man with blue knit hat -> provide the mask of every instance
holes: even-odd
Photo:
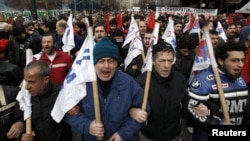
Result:
[[[116,46],[105,36],[94,46],[93,53],[94,64],[97,76],[98,89],[100,106],[100,110],[102,123],[95,122],[95,115],[93,99],[93,94],[92,83],[87,83],[86,89],[88,94],[80,101],[79,105],[81,110],[79,114],[73,115],[66,115],[65,119],[71,126],[80,132],[82,136],[82,140],[95,141],[97,140],[97,137],[103,137],[103,141],[130,141],[134,140],[135,133],[139,131],[143,124],[137,122],[129,116],[129,111],[131,107],[136,107],[141,106],[143,97],[143,90],[140,86],[132,77],[125,73],[117,69],[119,59],[118,50]]]

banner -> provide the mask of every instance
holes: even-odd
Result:
[[[189,14],[194,13],[200,15],[200,14],[207,15],[216,16],[218,13],[218,9],[200,9],[188,7],[156,7],[156,12],[159,12],[166,11],[166,13],[171,15],[184,14]]]

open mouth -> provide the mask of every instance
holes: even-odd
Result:
[[[103,71],[102,73],[104,77],[106,77],[110,76],[110,71]]]

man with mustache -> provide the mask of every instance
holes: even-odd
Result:
[[[66,76],[72,65],[73,61],[73,60],[70,55],[64,52],[60,51],[56,49],[56,38],[50,33],[46,33],[42,38],[41,45],[42,43],[42,52],[38,53],[39,54],[34,55],[34,60],[41,60],[45,62],[49,65],[50,69],[50,78],[52,82],[58,84],[58,85],[62,85]]]

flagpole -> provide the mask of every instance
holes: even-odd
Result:
[[[95,118],[95,122],[98,123],[102,123],[100,113],[100,107],[99,100],[98,91],[97,80],[93,81],[92,82],[93,96],[94,104]],[[92,27],[89,27],[88,30],[88,32],[90,40],[93,40],[94,41],[93,37],[92,34],[93,36],[93,31]],[[97,140],[103,140],[103,137],[97,137]],[[94,49],[94,43],[89,46],[93,46]]]
[[[142,57],[143,62],[145,62],[145,57],[144,50],[141,51]]]
[[[144,94],[143,98],[142,107],[141,106],[142,110],[145,110],[146,112],[146,107],[148,99],[149,90],[149,86],[151,78],[151,74],[152,72],[151,71],[147,71],[146,82],[145,83]]]
[[[228,111],[226,104],[223,90],[220,77],[215,58],[214,59],[214,54],[211,41],[209,34],[208,27],[204,27],[204,33],[206,37],[206,40],[208,48],[211,61],[211,64],[213,69],[213,73],[214,73],[217,86],[218,87],[219,95],[220,100],[223,113],[225,122],[230,123],[231,123]]]
[[[142,110],[146,110],[146,106],[148,101],[149,89],[151,79],[152,69],[152,52],[153,44],[154,46],[157,42],[158,38],[159,28],[160,26],[158,22],[156,22],[155,25],[153,32],[153,36],[151,38],[151,44],[150,48],[148,48],[147,56],[145,60],[148,61],[146,66],[145,65],[147,72],[146,80],[145,84],[144,93],[142,104]],[[150,66],[147,66],[148,65]]]
[[[30,117],[26,119],[26,132],[27,134],[31,134],[32,132],[32,126],[31,121],[31,117]]]
[[[92,83],[93,93],[94,103],[95,117],[96,118],[95,121],[97,123],[102,123],[100,113],[100,108],[99,99],[98,92],[97,81],[93,81]],[[101,140],[104,138],[102,137],[97,137],[97,140]]]
[[[31,116],[27,118],[26,121],[26,133],[28,134],[32,134],[32,123]],[[32,61],[33,59],[33,53],[31,49],[26,49],[26,65]],[[22,84],[23,85],[24,85],[23,81]]]

